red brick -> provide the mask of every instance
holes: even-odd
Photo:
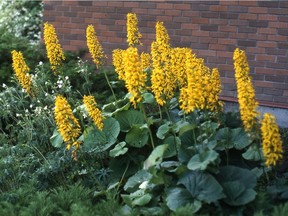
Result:
[[[128,7],[137,8],[139,7],[139,3],[137,2],[127,1],[129,2],[124,2],[124,7]],[[108,5],[109,7],[109,4]]]
[[[173,5],[173,9],[180,10],[190,10],[191,8],[191,4],[187,3],[188,4],[175,4]]]
[[[259,54],[264,54],[265,52],[265,48],[251,47],[247,47],[247,51],[248,53]]]
[[[273,35],[268,35],[268,40],[271,41],[279,41],[277,42],[282,41],[287,41],[287,36]]]
[[[266,47],[264,48],[270,47],[271,48],[275,47],[276,48],[277,47],[277,43],[272,41],[257,41],[257,46],[262,47]]]
[[[167,22],[171,22],[172,20],[172,16],[157,16],[156,19],[158,21]]]
[[[218,39],[218,44],[236,44],[236,39],[221,38]]]
[[[108,2],[107,6],[110,7],[123,7],[124,6],[124,2],[122,1],[108,1]]]
[[[169,3],[157,3],[156,8],[159,9],[173,9],[173,4]]]
[[[277,33],[277,30],[274,28],[258,28],[258,34],[273,34],[273,35]]]
[[[181,10],[165,10],[165,15],[174,16],[181,16]]]
[[[192,36],[207,37],[209,36],[209,32],[205,31],[192,31]]]
[[[259,54],[257,55],[256,56],[256,61],[264,61],[275,62],[276,57],[271,55]]]
[[[269,27],[272,28],[288,28],[288,23],[284,22],[269,22]]]
[[[257,1],[239,1],[239,5],[242,6],[249,6],[256,7],[257,5]]]
[[[257,14],[242,13],[240,14],[239,15],[239,19],[242,20],[256,20],[257,18]]]
[[[210,7],[210,11],[222,12],[226,12],[227,10],[227,6],[219,5],[211,5]]]
[[[182,23],[181,25],[181,29],[191,29],[195,30],[199,29],[199,25],[198,24],[186,23]]]
[[[249,7],[248,9],[248,13],[252,13],[263,14],[267,14],[268,10],[267,8],[263,7]]]
[[[255,86],[260,87],[265,87],[270,88],[268,87],[273,87],[273,82],[261,81],[255,80],[254,82]]]
[[[264,20],[273,21],[277,21],[278,20],[278,16],[274,15],[264,14],[259,14],[258,17],[259,20]]]

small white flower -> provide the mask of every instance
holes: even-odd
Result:
[[[25,113],[28,113],[29,112],[28,109],[25,109]]]
[[[67,76],[66,75],[65,80],[68,80],[70,78]]]
[[[34,105],[30,104],[30,108],[33,108],[33,106]]]
[[[54,90],[52,90],[53,95],[54,94]]]
[[[16,117],[22,116],[21,115],[21,114],[16,113]]]
[[[4,88],[8,87],[7,86],[7,85],[3,83],[2,86]]]
[[[38,65],[40,66],[44,64],[43,63],[41,60]]]
[[[45,97],[49,96],[48,95],[47,91],[45,94]]]
[[[44,110],[47,110],[48,109],[47,104],[44,108]]]

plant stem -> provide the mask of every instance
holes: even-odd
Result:
[[[104,71],[104,75],[108,85],[112,93],[113,97],[115,101],[115,105],[118,109],[117,100],[115,94],[111,85],[108,77],[105,70]]]
[[[155,147],[152,133],[150,128],[150,124],[149,126],[147,116],[145,110],[145,109],[142,103],[139,103],[140,110],[141,110],[144,116],[144,118],[148,126],[148,130],[151,142],[152,148],[154,149]]]

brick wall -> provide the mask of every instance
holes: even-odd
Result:
[[[48,21],[54,25],[61,44],[65,50],[76,50],[86,48],[85,31],[88,24],[93,24],[97,34],[106,54],[111,55],[113,48],[126,48],[126,14],[130,12],[136,13],[139,21],[139,29],[143,36],[143,51],[149,51],[151,42],[155,39],[155,21],[163,21],[171,38],[171,46],[191,47],[198,56],[204,58],[206,63],[211,68],[216,67],[220,70],[223,87],[222,97],[236,98],[236,90],[232,57],[234,49],[238,47],[246,51],[256,91],[256,97],[260,101],[271,103],[275,106],[280,105],[288,108],[288,1],[158,1],[58,1],[44,0],[44,22]]]

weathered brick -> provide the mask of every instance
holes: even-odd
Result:
[[[277,82],[284,83],[285,81],[285,76],[281,76],[277,75],[279,76],[271,75],[265,75],[265,81]]]
[[[241,26],[238,28],[238,32],[241,33],[256,33],[257,32],[257,28],[242,26]]]
[[[173,4],[169,3],[157,3],[156,8],[159,9],[173,9]]]
[[[288,29],[278,29],[278,34],[281,35],[288,36]]]
[[[237,46],[251,47],[255,47],[256,45],[256,41],[252,40],[254,41],[248,40],[238,40],[237,44],[239,45]]]
[[[266,61],[271,62],[275,62],[276,57],[271,55],[259,54],[256,56],[256,61],[264,61],[265,62]]]
[[[249,7],[248,9],[248,13],[251,13],[264,14],[268,12],[268,8],[264,7]]]
[[[219,13],[215,12],[201,12],[201,17],[206,18],[218,18],[219,17]]]
[[[235,13],[231,13],[229,12],[227,13],[220,13],[220,18],[225,19],[238,19],[239,15],[240,14]]]
[[[286,63],[287,73],[288,76],[288,57],[287,56],[283,57],[285,56],[277,56],[277,62],[280,63]]]
[[[202,24],[204,25],[200,25],[200,30],[205,31],[218,31],[218,25],[209,24],[207,25]]]
[[[250,20],[249,22],[249,26],[252,27],[268,27],[268,21],[262,20]]]
[[[245,13],[240,13],[239,15],[239,19],[244,20],[256,20],[257,18],[257,14]]]

